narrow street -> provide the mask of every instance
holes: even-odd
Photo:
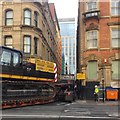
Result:
[[[119,116],[119,112],[120,108],[117,101],[106,101],[103,103],[102,101],[96,102],[92,101],[78,100],[74,101],[76,102],[71,103],[63,102],[59,102],[43,105],[30,106],[18,108],[11,109],[7,109],[2,111],[2,120],[48,120],[46,119],[53,120],[72,120],[85,119],[106,120],[116,120],[120,119]]]

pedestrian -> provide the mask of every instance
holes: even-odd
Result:
[[[98,101],[98,97],[99,89],[97,85],[95,85],[94,95],[95,99],[95,101]]]

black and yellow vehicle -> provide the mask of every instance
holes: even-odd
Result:
[[[75,100],[75,96],[74,81],[72,80],[61,80],[60,83],[55,84],[55,87],[57,92],[56,93],[56,97],[55,97],[57,101],[60,101],[71,102]]]
[[[54,63],[47,61],[37,59],[35,63],[23,61],[23,55],[20,51],[2,46],[0,46],[0,82],[2,90],[2,95],[1,108],[11,108],[16,107],[29,105],[40,104],[48,103],[54,101],[55,91],[53,83],[54,83],[54,76],[55,78],[54,69]]]

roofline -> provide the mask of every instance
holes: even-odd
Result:
[[[12,48],[11,48],[4,46],[0,46],[0,48],[8,49],[9,50],[19,52],[22,54],[23,53],[19,50]]]

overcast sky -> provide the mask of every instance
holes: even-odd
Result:
[[[78,5],[77,1],[79,0],[49,0],[49,3],[55,3],[55,6],[58,19],[59,18],[67,18],[76,17],[77,15],[77,9]]]

